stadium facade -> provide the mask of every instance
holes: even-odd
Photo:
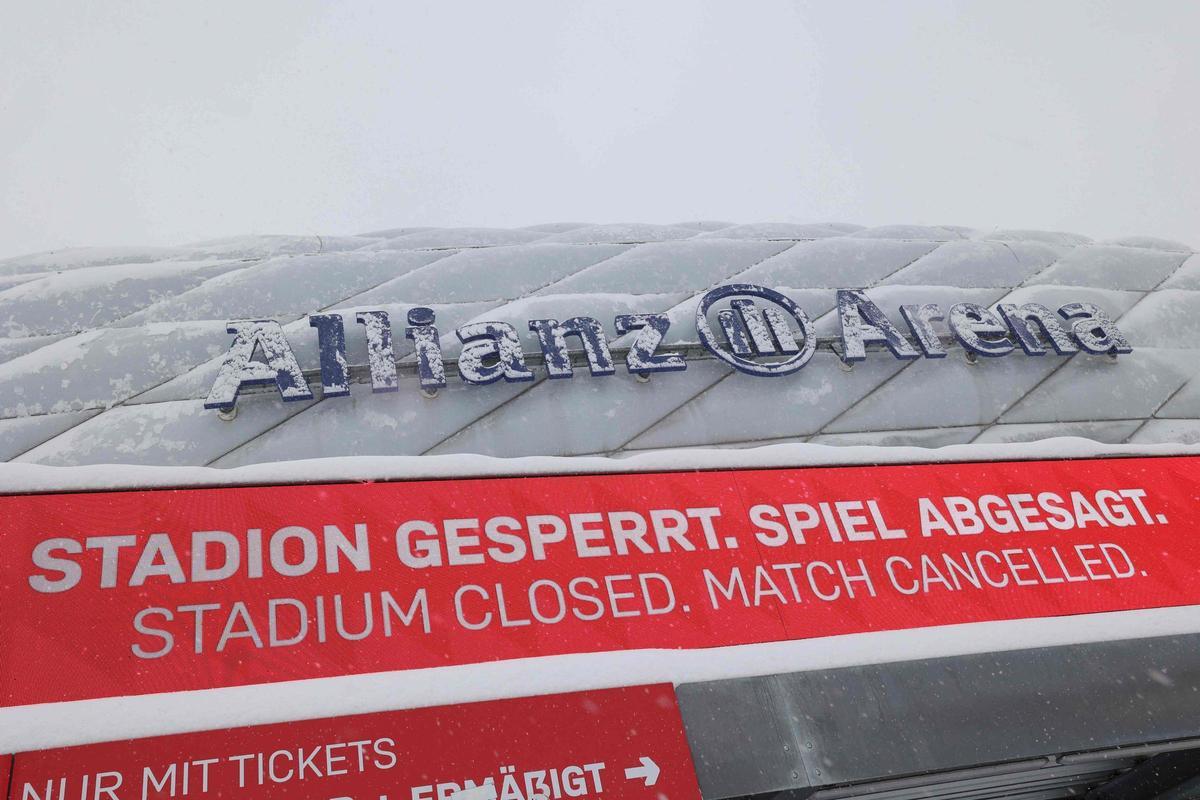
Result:
[[[1194,536],[1200,469],[1200,258],[1188,245],[1140,236],[1099,242],[1074,234],[935,226],[694,222],[671,225],[550,224],[519,229],[404,228],[343,237],[251,237],[170,248],[86,248],[0,261],[0,483],[6,610],[0,621],[0,741],[13,799],[162,797],[229,789],[236,795],[488,800],[605,796],[640,798],[1183,797],[1200,781],[1199,551]]]

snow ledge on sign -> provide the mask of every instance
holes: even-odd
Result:
[[[234,468],[97,465],[62,467],[20,463],[0,463],[0,494],[53,493],[84,491],[378,481],[684,471],[1000,461],[1200,455],[1200,444],[1106,444],[1083,438],[1061,437],[1032,442],[954,445],[938,448],[878,446],[832,446],[804,443],[787,443],[744,449],[691,449],[650,451],[622,457],[593,456],[500,458],[473,454],[426,456],[341,457],[258,464]]]

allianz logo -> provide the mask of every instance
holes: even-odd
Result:
[[[687,370],[688,349],[722,360],[740,373],[758,377],[784,377],[800,371],[812,358],[820,343],[813,323],[800,305],[778,291],[754,284],[728,284],[703,294],[693,316],[699,348],[664,344],[673,320],[665,313],[615,315],[612,326],[619,337],[629,337],[627,346],[612,348],[605,327],[594,317],[528,320],[528,329],[536,335],[541,352],[525,353],[516,327],[500,321],[470,323],[453,330],[463,348],[455,361],[446,360],[434,310],[419,306],[408,310],[404,336],[413,343],[413,355],[403,362],[417,376],[422,392],[430,395],[447,385],[447,364],[453,365],[461,382],[471,385],[534,381],[532,365],[541,367],[549,379],[574,379],[577,361],[594,377],[612,377],[617,371],[613,353],[623,354],[626,372],[644,379],[653,374]],[[885,350],[898,360],[944,359],[955,344],[971,359],[1004,357],[1019,352],[1027,356],[1082,353],[1115,357],[1133,352],[1129,342],[1106,313],[1094,304],[1074,301],[1053,310],[1039,303],[999,304],[993,309],[974,303],[957,303],[945,311],[937,303],[901,305],[898,310],[907,334],[858,288],[835,290],[839,335],[827,343],[847,365],[867,359],[867,348]],[[274,385],[285,402],[314,400],[313,391],[278,320],[259,319],[228,322],[227,331],[234,336],[204,406],[226,412],[232,411],[243,388]],[[384,310],[356,311],[355,322],[364,326],[367,349],[365,370],[348,361],[344,320],[340,314],[318,314],[307,317],[318,339],[319,381],[324,398],[347,397],[356,370],[369,380],[373,392],[399,391],[401,373],[394,351],[392,321]],[[950,337],[940,335],[934,323],[944,323]],[[579,340],[574,353],[568,345],[568,336]]]

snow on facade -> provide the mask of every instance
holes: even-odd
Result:
[[[1142,237],[1097,242],[1072,234],[1031,231],[975,231],[957,227],[694,223],[671,225],[544,225],[521,229],[397,229],[347,237],[253,237],[172,248],[85,248],[0,261],[0,460],[51,465],[120,463],[228,467],[327,456],[456,454],[578,456],[713,446],[735,449],[782,442],[921,446],[1030,441],[1069,434],[1107,443],[1193,442],[1200,438],[1200,361],[1196,333],[1200,308],[1200,257],[1188,245]],[[1116,359],[1079,354],[972,359],[955,347],[945,359],[898,360],[882,350],[851,366],[823,347],[801,371],[770,382],[738,372],[696,346],[695,306],[705,291],[734,282],[776,289],[804,308],[821,337],[837,336],[836,289],[859,288],[899,327],[902,304],[1009,303],[1093,303],[1114,319],[1136,352]],[[433,309],[448,363],[460,355],[455,327],[496,320],[512,324],[527,355],[542,352],[530,319],[594,317],[617,352],[632,341],[612,327],[615,316],[665,313],[674,322],[664,343],[687,351],[687,370],[638,380],[621,369],[615,378],[590,377],[585,365],[572,380],[547,380],[546,366],[532,366],[532,380],[471,387],[454,374],[436,396],[420,391],[412,342],[403,333],[406,316],[415,306]],[[234,416],[204,408],[231,340],[226,323],[252,319],[279,321],[314,394],[313,400],[284,403],[275,390],[243,393]],[[384,310],[392,321],[398,392],[376,393],[366,377],[350,382],[348,398],[322,394],[317,333],[307,320],[312,314],[341,315],[349,365],[372,365],[366,326],[359,315]]]

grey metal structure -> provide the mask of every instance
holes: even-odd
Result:
[[[1200,636],[1192,635],[970,655],[681,685],[677,691],[705,800],[757,795],[794,799],[858,797],[897,800],[904,798],[1050,798],[1082,796],[1081,789],[1101,786],[1155,754],[1200,748]]]

